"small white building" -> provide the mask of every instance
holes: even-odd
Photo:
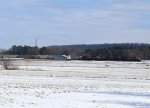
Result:
[[[56,60],[71,60],[71,56],[70,55],[66,56],[68,55],[51,55],[50,54],[49,59]]]
[[[71,60],[71,56],[70,55],[66,56],[68,55],[36,55],[35,57],[40,59],[44,59],[57,60]]]

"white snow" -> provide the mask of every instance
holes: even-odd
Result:
[[[126,62],[104,61],[46,61],[20,60],[13,63],[18,67],[18,70],[3,70],[1,67],[0,74],[0,108],[150,108],[150,61],[134,62]]]

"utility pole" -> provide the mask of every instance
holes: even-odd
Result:
[[[38,40],[36,36],[35,42],[35,46],[33,52],[34,50],[34,55],[37,55],[38,54],[37,50],[38,48],[37,44],[38,46]]]
[[[35,47],[37,47],[38,41],[37,36],[35,42]]]

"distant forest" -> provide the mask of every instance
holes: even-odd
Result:
[[[119,57],[117,56],[124,57],[139,57],[146,60],[150,59],[150,44],[146,44],[132,43],[123,43],[119,44],[100,44],[82,45],[68,45],[56,46],[40,47],[42,48],[37,47],[25,46],[17,46],[15,45],[11,47],[11,48],[4,52],[2,52],[6,54],[17,55],[70,55],[74,58],[76,58],[80,56],[95,56],[112,57]]]

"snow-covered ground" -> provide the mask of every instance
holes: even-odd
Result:
[[[14,64],[19,69],[15,70],[5,70],[1,68],[0,73],[0,108],[150,108],[150,61],[134,62],[126,62],[104,61],[43,61],[24,60],[22,61],[15,61]]]

